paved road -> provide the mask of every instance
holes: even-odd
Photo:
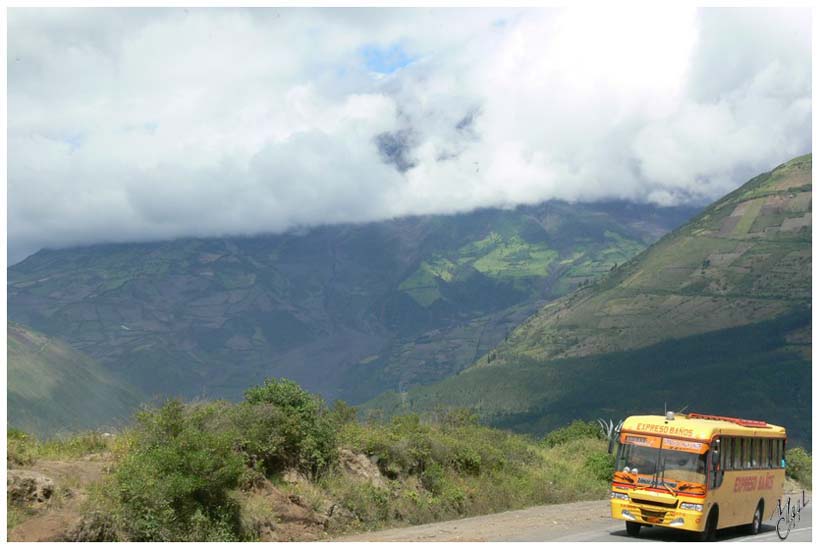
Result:
[[[609,518],[609,501],[589,501],[566,504],[542,506],[490,515],[397,529],[351,535],[338,539],[349,541],[527,541],[574,541],[619,542],[686,541],[691,540],[691,536],[680,531],[660,528],[643,528],[638,539],[626,535],[624,523]],[[760,533],[750,537],[738,529],[727,529],[718,532],[718,542],[771,542],[779,540],[775,528],[778,517],[766,519]],[[801,511],[800,519],[787,537],[787,542],[803,542],[812,540],[811,503]]]
[[[580,531],[554,538],[539,538],[539,536],[550,536],[549,532],[539,533],[535,531],[523,534],[520,538],[510,539],[517,541],[540,541],[544,540],[563,541],[625,542],[692,541],[691,537],[685,533],[669,529],[657,528],[642,528],[638,539],[628,536],[623,523],[619,524],[613,520],[606,525],[602,522],[596,526],[587,525]],[[777,516],[766,520],[758,535],[750,536],[744,533],[742,529],[727,529],[718,531],[717,542],[780,542],[779,536],[776,531]],[[811,503],[801,510],[800,519],[791,530],[786,538],[786,542],[812,542],[812,520]]]

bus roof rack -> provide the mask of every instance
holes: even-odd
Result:
[[[758,420],[753,420],[731,417],[694,413],[688,413],[687,418],[713,420],[731,422],[745,427],[768,428],[770,427],[766,422]]]

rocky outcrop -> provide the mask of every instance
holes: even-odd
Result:
[[[304,474],[293,468],[289,468],[283,472],[282,476],[282,480],[287,483],[295,485],[302,483],[309,483],[308,478]]]
[[[22,505],[36,507],[44,505],[50,500],[54,493],[54,481],[50,478],[38,472],[26,470],[8,470],[7,477],[7,496],[12,504]]]
[[[117,541],[119,538],[110,516],[107,514],[94,511],[82,516],[75,524],[68,528],[63,536],[59,540],[65,542],[96,542]]]
[[[339,449],[339,466],[344,473],[350,476],[358,479],[367,481],[377,488],[386,488],[386,481],[377,467],[365,454],[359,453],[355,453],[347,449]]]

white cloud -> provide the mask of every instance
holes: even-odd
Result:
[[[277,231],[304,225],[375,220],[408,214],[440,213],[561,198],[571,200],[618,198],[673,203],[714,199],[755,174],[810,149],[811,91],[810,13],[806,10],[595,9],[566,10],[304,9],[99,9],[93,10],[11,9],[9,20],[9,249],[12,262],[41,247],[99,242]],[[364,49],[404,52],[403,65],[384,75],[365,64]],[[382,143],[400,148],[401,162],[392,162]]]

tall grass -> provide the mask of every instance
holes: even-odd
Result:
[[[30,465],[37,460],[61,460],[85,457],[92,454],[110,452],[114,447],[115,441],[113,436],[91,431],[44,440],[39,440],[34,436],[13,428],[9,428],[7,434],[7,463],[10,467]]]

